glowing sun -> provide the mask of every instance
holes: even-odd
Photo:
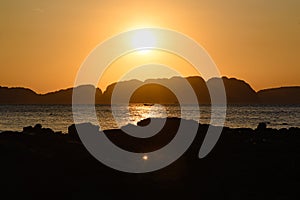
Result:
[[[149,30],[142,30],[133,35],[131,42],[133,47],[141,50],[138,51],[141,52],[143,54],[148,53],[150,50],[147,48],[153,47],[156,45],[157,39],[153,32],[152,32]]]

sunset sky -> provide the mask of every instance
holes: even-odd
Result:
[[[95,47],[106,39],[118,33],[136,28],[151,27],[158,27],[176,30],[193,38],[206,49],[219,68],[221,75],[242,79],[249,83],[255,90],[273,87],[300,85],[300,0],[226,0],[184,0],[149,1],[81,0],[25,0],[0,0],[0,86],[6,86],[13,87],[18,86],[30,88],[39,93],[43,93],[73,86],[77,72],[84,60]],[[118,80],[119,73],[124,72],[134,65],[140,65],[147,60],[160,62],[172,66],[182,72],[184,76],[194,75],[195,71],[183,59],[165,52],[154,51],[143,53],[133,53],[116,60],[103,78],[102,87]],[[159,78],[163,73],[156,73]],[[158,42],[164,38],[156,38]]]

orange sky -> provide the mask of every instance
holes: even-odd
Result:
[[[64,88],[72,87],[78,70],[82,62],[94,47],[109,37],[118,33],[135,28],[144,27],[160,27],[176,30],[192,37],[207,50],[219,68],[221,74],[230,77],[235,77],[245,80],[256,90],[265,88],[283,86],[300,85],[300,11],[300,0],[264,0],[230,0],[226,1],[218,0],[204,1],[200,0],[140,1],[133,1],[63,0],[44,1],[36,0],[1,0],[0,5],[0,86],[17,86],[28,87],[38,92],[43,93]],[[186,75],[193,74],[193,70],[187,71],[188,65],[183,63],[179,58],[165,59],[172,56],[157,52],[142,56],[137,54],[128,55],[115,61],[115,67],[129,67],[136,62],[140,64],[143,59],[156,59],[162,62],[169,60],[165,64],[176,65],[183,64],[182,69]],[[103,79],[105,84],[115,81],[110,71]],[[135,62],[125,62],[136,56]]]

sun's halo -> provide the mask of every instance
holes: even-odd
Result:
[[[152,51],[149,49],[141,49],[136,52],[140,55],[145,55],[150,53]]]
[[[136,48],[141,48],[141,51],[150,51],[146,48],[153,47],[156,45],[157,39],[153,32],[152,32],[149,30],[140,30],[140,31],[134,34],[131,41],[133,47]]]

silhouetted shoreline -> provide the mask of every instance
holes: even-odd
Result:
[[[11,197],[48,198],[68,198],[79,199],[95,197],[102,199],[118,198],[127,199],[190,199],[194,198],[219,199],[291,199],[299,195],[298,189],[300,182],[300,128],[293,128],[276,130],[267,128],[265,123],[261,123],[256,130],[248,128],[224,128],[222,135],[215,147],[209,155],[202,159],[198,159],[198,153],[207,129],[208,125],[200,125],[197,136],[189,149],[176,161],[168,167],[154,172],[143,174],[130,174],[117,171],[102,164],[90,155],[80,141],[73,126],[69,126],[69,134],[55,133],[51,129],[43,128],[39,125],[24,128],[23,132],[15,132],[5,131],[0,134],[1,170],[1,191],[3,195],[7,194]],[[153,137],[151,142],[147,140],[130,138],[118,129],[105,131],[106,136],[120,147],[136,152],[144,152],[161,148],[176,134],[179,118],[168,118],[165,126],[156,138]],[[140,122],[139,125],[143,126],[149,123],[149,118]]]

